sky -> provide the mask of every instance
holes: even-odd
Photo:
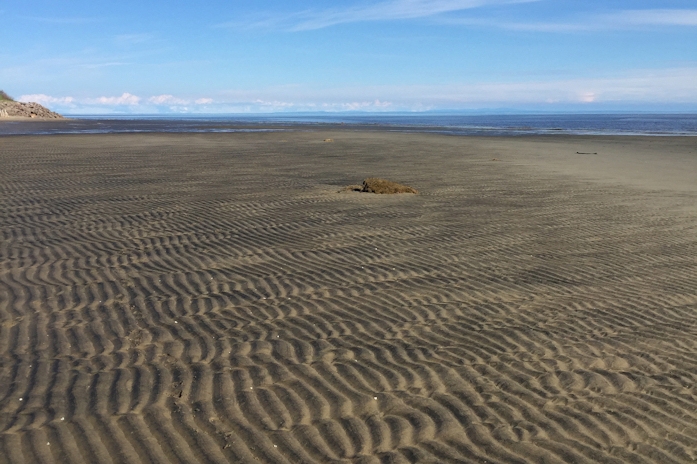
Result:
[[[0,88],[21,101],[35,101],[64,114],[155,113],[244,113],[344,111],[394,112],[437,111],[584,111],[697,111],[697,0],[363,0],[327,1],[311,0],[201,1],[169,0],[0,0]]]

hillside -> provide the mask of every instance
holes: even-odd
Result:
[[[1,90],[0,91],[0,101],[14,101],[8,94]]]
[[[57,113],[51,111],[38,103],[25,103],[9,101],[0,101],[0,118],[13,117],[48,119],[63,119],[63,116]]]
[[[33,102],[27,103],[16,102],[8,95],[4,91],[0,91],[0,118],[14,117],[27,118],[54,119],[63,119],[63,116],[57,113],[53,112],[41,105]]]

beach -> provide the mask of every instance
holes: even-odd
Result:
[[[568,136],[470,137],[339,128],[252,133],[0,136],[0,463],[566,463],[676,463],[697,461],[697,143],[694,137]],[[416,188],[419,194],[378,195],[340,190],[369,177],[382,177]]]

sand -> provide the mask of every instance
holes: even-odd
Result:
[[[479,138],[341,130],[284,133],[91,135],[0,137],[0,463],[325,463],[329,462],[652,463],[690,462],[697,459],[697,164],[694,138],[567,137]],[[419,190],[419,196],[337,193],[340,188],[373,176],[399,180]]]

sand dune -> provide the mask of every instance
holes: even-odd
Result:
[[[482,139],[347,131],[293,133],[10,137],[0,138],[0,266],[0,463],[459,462],[677,463],[697,460],[697,217],[693,214],[696,196],[687,177],[673,190],[670,176],[651,175],[665,158],[642,164],[648,183],[621,180],[636,151],[648,160],[645,140],[608,138]],[[340,194],[338,188],[373,176],[399,179],[418,189],[419,195]],[[655,153],[669,153],[695,168],[691,139],[650,140]],[[603,169],[594,179],[593,161],[574,159],[580,141],[598,151]]]

